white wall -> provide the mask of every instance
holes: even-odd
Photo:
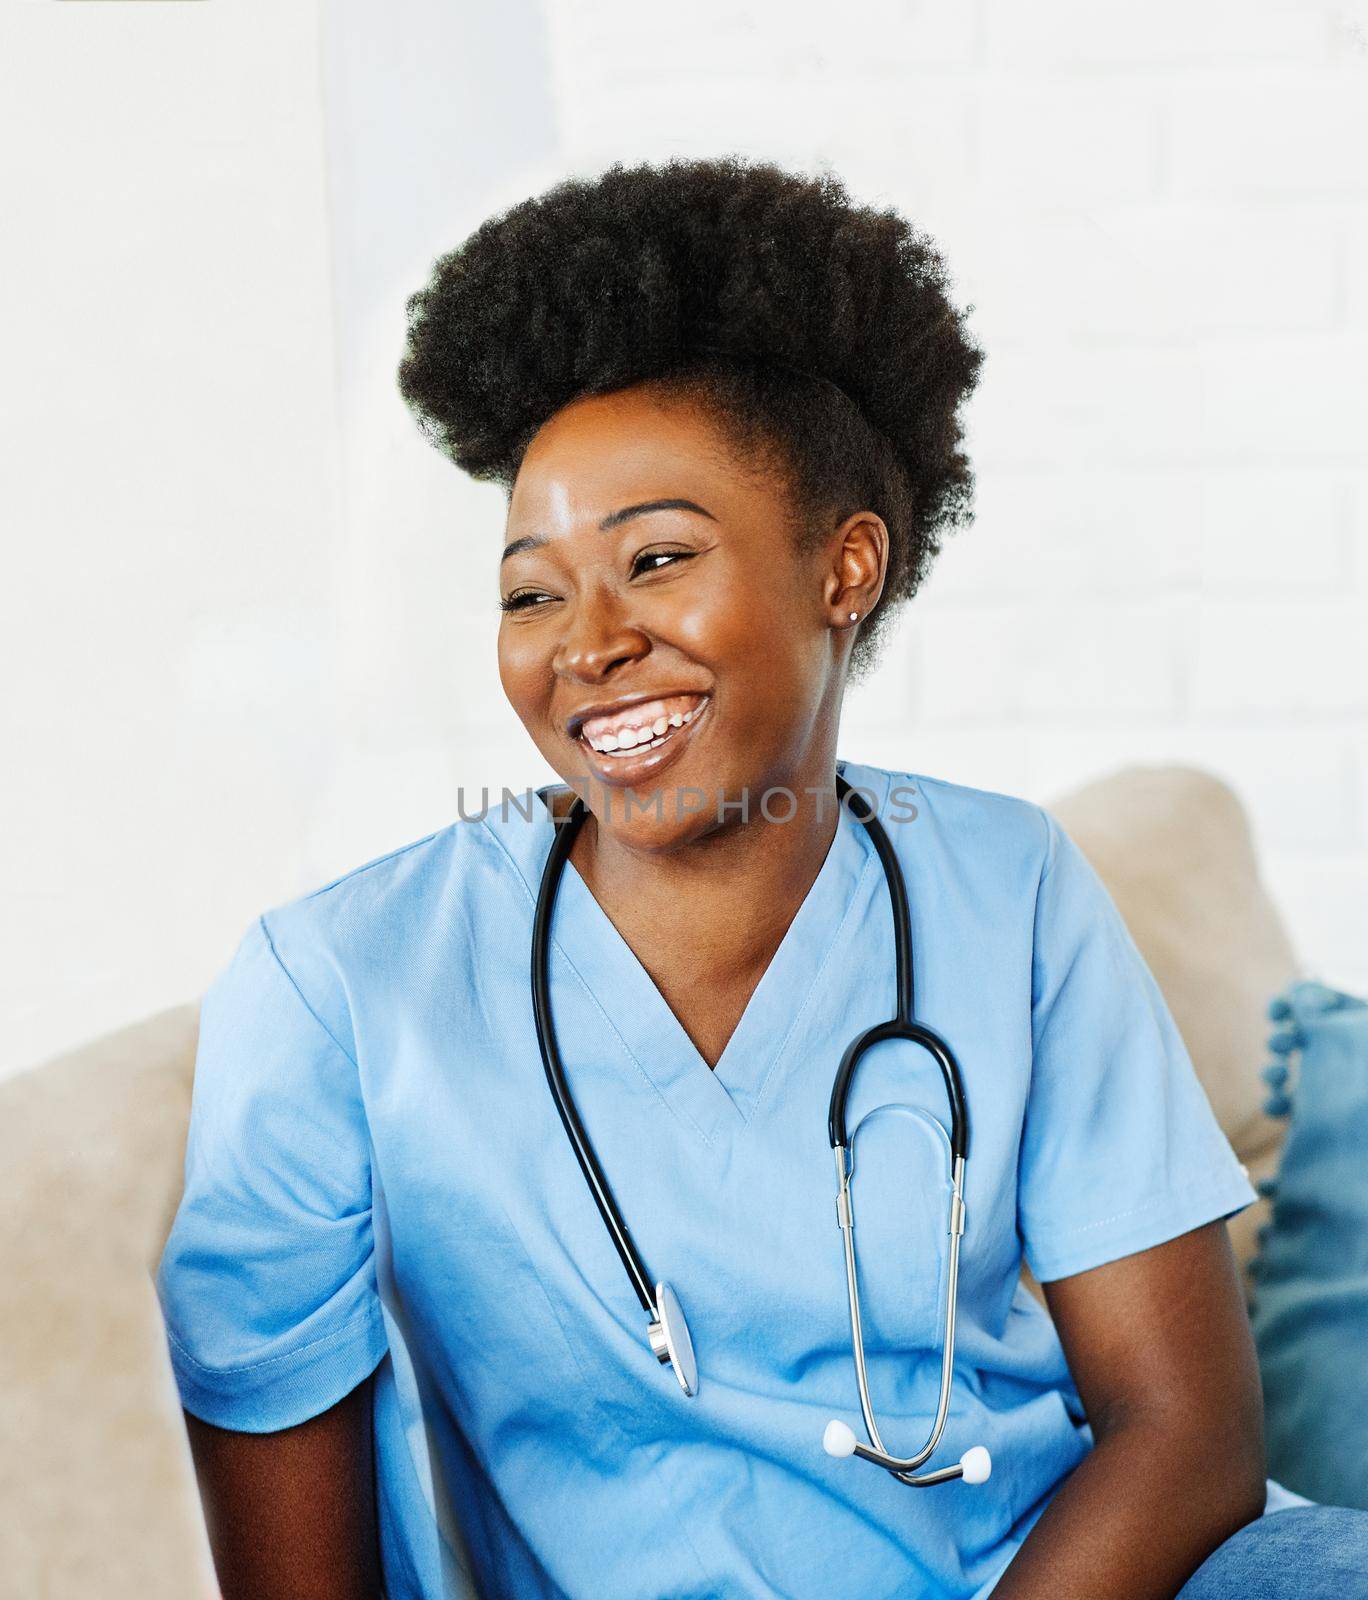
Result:
[[[500,741],[527,743],[490,702],[491,577],[480,564],[501,526],[502,497],[467,484],[419,439],[393,387],[406,294],[487,210],[551,181],[552,118],[539,15],[530,0],[492,11],[431,0],[239,0],[189,4],[5,2],[0,12],[0,345],[0,405],[8,457],[0,485],[4,554],[0,594],[0,1074],[202,990],[258,911],[448,820],[456,782]]]
[[[496,673],[497,571],[506,501],[496,487],[473,484],[423,440],[397,391],[396,369],[405,341],[405,298],[426,282],[435,258],[459,243],[484,217],[552,183],[559,174],[545,30],[536,0],[502,0],[498,8],[429,0],[329,0],[322,12],[325,119],[337,332],[343,512],[331,571],[336,585],[336,673],[342,709],[331,769],[319,777],[319,808],[306,841],[308,887],[454,819],[459,785],[478,786],[534,770],[536,782],[551,777],[503,698]]]
[[[840,172],[860,198],[896,205],[942,241],[990,355],[971,419],[981,515],[948,552],[877,679],[850,708],[843,752],[1038,797],[1128,760],[1195,759],[1229,777],[1252,808],[1272,880],[1312,970],[1368,989],[1368,163],[1368,14],[1362,2],[1167,0],[1121,9],[1068,0],[859,0],[833,19],[828,5],[644,7],[617,0],[548,0],[549,39],[532,0],[499,10],[432,0],[69,5],[11,0],[0,13],[1,416],[12,459],[1,482],[0,1071],[200,991],[255,912],[446,821],[459,783],[540,781],[546,774],[500,699],[492,667],[498,491],[468,485],[417,437],[393,390],[404,297],[483,215],[562,176],[625,160],[734,149]]]
[[[0,393],[7,463],[1,484],[0,681],[3,685],[0,964],[0,1058],[7,1068],[197,991],[246,909],[241,891],[291,879],[318,803],[313,780],[332,743],[336,709],[328,665],[332,533],[337,511],[336,416],[314,5],[297,0],[199,4],[7,4],[0,16],[0,347]]]
[[[1155,0],[1127,7],[1072,0],[870,0],[844,7],[758,8],[704,0],[682,9],[558,0],[551,12],[565,166],[591,172],[610,161],[741,149],[809,169],[828,163],[864,201],[894,205],[940,240],[989,356],[970,414],[980,516],[947,550],[878,677],[848,706],[843,753],[1044,799],[1128,761],[1196,761],[1229,779],[1251,808],[1270,881],[1310,970],[1368,989],[1368,5],[1294,0]]]

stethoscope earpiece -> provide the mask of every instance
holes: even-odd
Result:
[[[976,1445],[964,1452],[956,1466],[923,1476],[922,1483],[951,1481],[960,1477],[966,1484],[977,1485],[987,1481],[991,1475],[992,1465],[990,1453],[984,1446]],[[846,1424],[833,1418],[827,1425],[823,1437],[823,1446],[827,1454],[836,1458],[848,1458],[861,1450],[853,1430]],[[875,1453],[869,1453],[872,1460]]]

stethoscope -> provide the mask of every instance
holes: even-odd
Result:
[[[837,1220],[842,1236],[854,1357],[861,1408],[869,1444],[860,1444],[849,1425],[833,1418],[822,1437],[825,1450],[834,1457],[856,1456],[880,1465],[904,1483],[921,1488],[959,1478],[978,1484],[990,1477],[991,1459],[984,1446],[970,1447],[955,1465],[924,1473],[916,1472],[937,1448],[948,1415],[953,1376],[960,1243],[965,1227],[964,1185],[968,1140],[967,1111],[959,1067],[946,1042],[915,1019],[912,938],[905,882],[891,844],[866,797],[837,774],[838,801],[855,812],[876,848],[886,877],[893,912],[897,981],[897,1015],[857,1036],[843,1054],[832,1089],[827,1127],[837,1172]],[[847,1135],[845,1106],[859,1061],[872,1046],[893,1039],[907,1040],[926,1050],[941,1070],[950,1109],[948,1151],[950,1166],[949,1247],[945,1289],[939,1394],[931,1430],[922,1448],[909,1458],[890,1455],[882,1443],[869,1394],[854,1243],[852,1140]],[[697,1362],[684,1313],[669,1282],[651,1279],[615,1202],[569,1091],[551,1017],[549,970],[550,929],[560,877],[587,810],[579,795],[558,825],[544,869],[533,921],[531,984],[536,1030],[547,1079],[564,1127],[592,1195],[648,1321],[648,1344],[659,1362],[672,1369],[686,1398],[698,1392]]]

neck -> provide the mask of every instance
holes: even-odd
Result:
[[[768,784],[774,793],[769,808],[776,820],[765,819],[753,791],[749,820],[741,820],[739,806],[698,837],[667,850],[636,850],[599,825],[592,813],[586,820],[572,852],[572,862],[594,896],[668,999],[701,984],[744,1004],[774,954],[827,857],[839,824],[833,759],[811,762],[812,769]]]

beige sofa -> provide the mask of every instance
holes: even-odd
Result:
[[[0,1084],[0,1161],[7,1197],[0,1238],[0,1600],[57,1600],[98,1595],[103,1600],[190,1600],[215,1593],[181,1421],[150,1278],[178,1200],[198,1012],[185,1004]],[[1261,1115],[1266,999],[1295,973],[1289,940],[1260,882],[1246,819],[1232,792],[1214,778],[1188,769],[1130,769],[1060,799],[1050,807],[1105,880],[1169,1001],[1222,1125],[1256,1181],[1275,1166],[1281,1127]],[[1247,1264],[1262,1205],[1231,1224],[1238,1255]]]

